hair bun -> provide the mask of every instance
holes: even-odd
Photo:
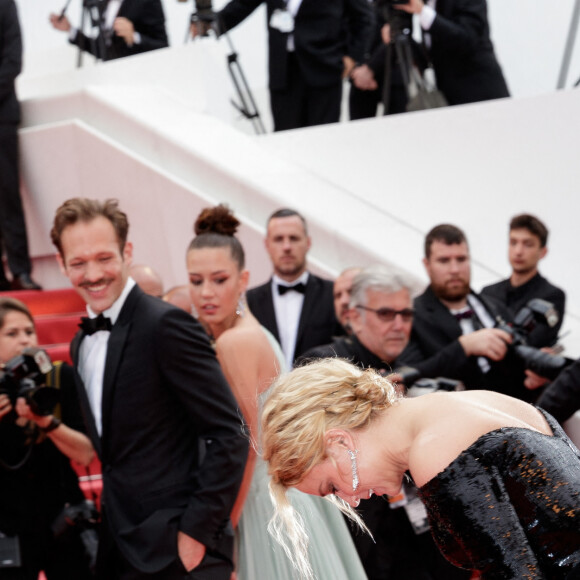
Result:
[[[374,369],[367,369],[363,371],[363,380],[358,381],[354,388],[356,398],[360,401],[368,401],[374,407],[390,406],[394,399],[395,391],[394,386],[391,381],[377,373]]]
[[[234,216],[232,211],[224,204],[219,205],[211,208],[205,208],[198,217],[194,225],[194,231],[196,235],[210,233],[214,233],[231,236],[234,236],[240,224],[239,220]]]

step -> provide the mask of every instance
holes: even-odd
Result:
[[[68,314],[37,316],[34,317],[39,346],[40,345],[49,345],[65,343],[70,343],[73,338],[79,329],[81,313],[76,313],[72,314]]]
[[[72,361],[70,357],[70,345],[67,341],[66,343],[54,344],[40,344],[39,346],[45,350],[50,358],[52,362],[61,361],[66,362],[72,365]]]
[[[36,291],[16,291],[0,292],[0,297],[9,296],[17,299],[25,303],[30,310],[33,316],[73,313],[86,312],[86,306],[84,301],[73,288],[66,288],[60,289]]]

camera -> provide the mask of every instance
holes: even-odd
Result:
[[[99,513],[94,502],[88,499],[76,504],[66,506],[53,523],[52,528],[55,539],[70,531],[74,531],[78,532],[85,550],[85,554],[88,560],[90,569],[94,571],[96,564],[98,545],[98,535],[96,529],[97,524],[99,520]]]
[[[389,24],[391,28],[391,38],[395,41],[401,35],[410,36],[413,28],[413,15],[397,9],[397,6],[409,4],[409,0],[376,0],[376,6],[379,17],[384,24]]]
[[[461,381],[445,377],[427,378],[422,377],[418,369],[408,366],[402,366],[393,371],[401,377],[401,382],[406,386],[408,397],[413,397],[432,392],[441,391],[460,391],[465,390],[465,386]]]
[[[542,299],[537,298],[529,301],[516,315],[511,324],[506,323],[499,315],[496,319],[496,328],[503,330],[512,336],[511,350],[523,361],[526,368],[543,377],[553,380],[569,362],[565,357],[548,353],[527,344],[527,337],[537,324],[546,324],[550,327],[554,327],[559,322],[559,314],[551,303]]]
[[[53,366],[49,356],[42,348],[27,348],[19,355],[9,360],[0,372],[0,394],[7,394],[13,407],[20,396],[24,398],[34,414],[41,416],[51,415],[59,399],[59,389],[45,385],[45,375],[51,371]]]

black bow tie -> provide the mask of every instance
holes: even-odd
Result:
[[[106,317],[105,318],[101,312],[97,317],[93,318],[86,317],[82,317],[79,326],[87,335],[91,335],[98,331],[102,330],[111,331],[112,327],[112,323],[110,318]]]
[[[472,319],[474,316],[474,311],[471,309],[466,309],[466,310],[462,312],[454,313],[453,315],[456,319],[458,321],[466,319]]]
[[[295,291],[304,295],[306,288],[305,284],[301,283],[299,283],[291,286],[289,286],[278,284],[278,292],[281,296],[285,294],[286,292],[291,291]]]

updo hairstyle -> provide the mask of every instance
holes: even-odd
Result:
[[[226,205],[221,204],[214,207],[203,209],[196,220],[194,226],[194,232],[196,236],[189,245],[187,252],[195,249],[228,247],[234,260],[238,266],[239,270],[243,270],[245,266],[245,254],[242,245],[235,235],[240,224],[240,222]]]
[[[396,403],[400,397],[391,382],[373,369],[362,369],[342,359],[330,358],[318,360],[297,368],[276,380],[262,412],[262,435],[263,457],[268,463],[268,470],[270,477],[270,494],[275,507],[275,513],[269,526],[269,530],[284,548],[304,578],[312,577],[307,557],[307,538],[300,518],[290,504],[286,495],[287,489],[298,485],[313,467],[327,459],[325,435],[328,430],[335,428],[353,431],[365,429],[384,411]],[[364,527],[350,506],[338,498],[328,496],[341,510]]]

